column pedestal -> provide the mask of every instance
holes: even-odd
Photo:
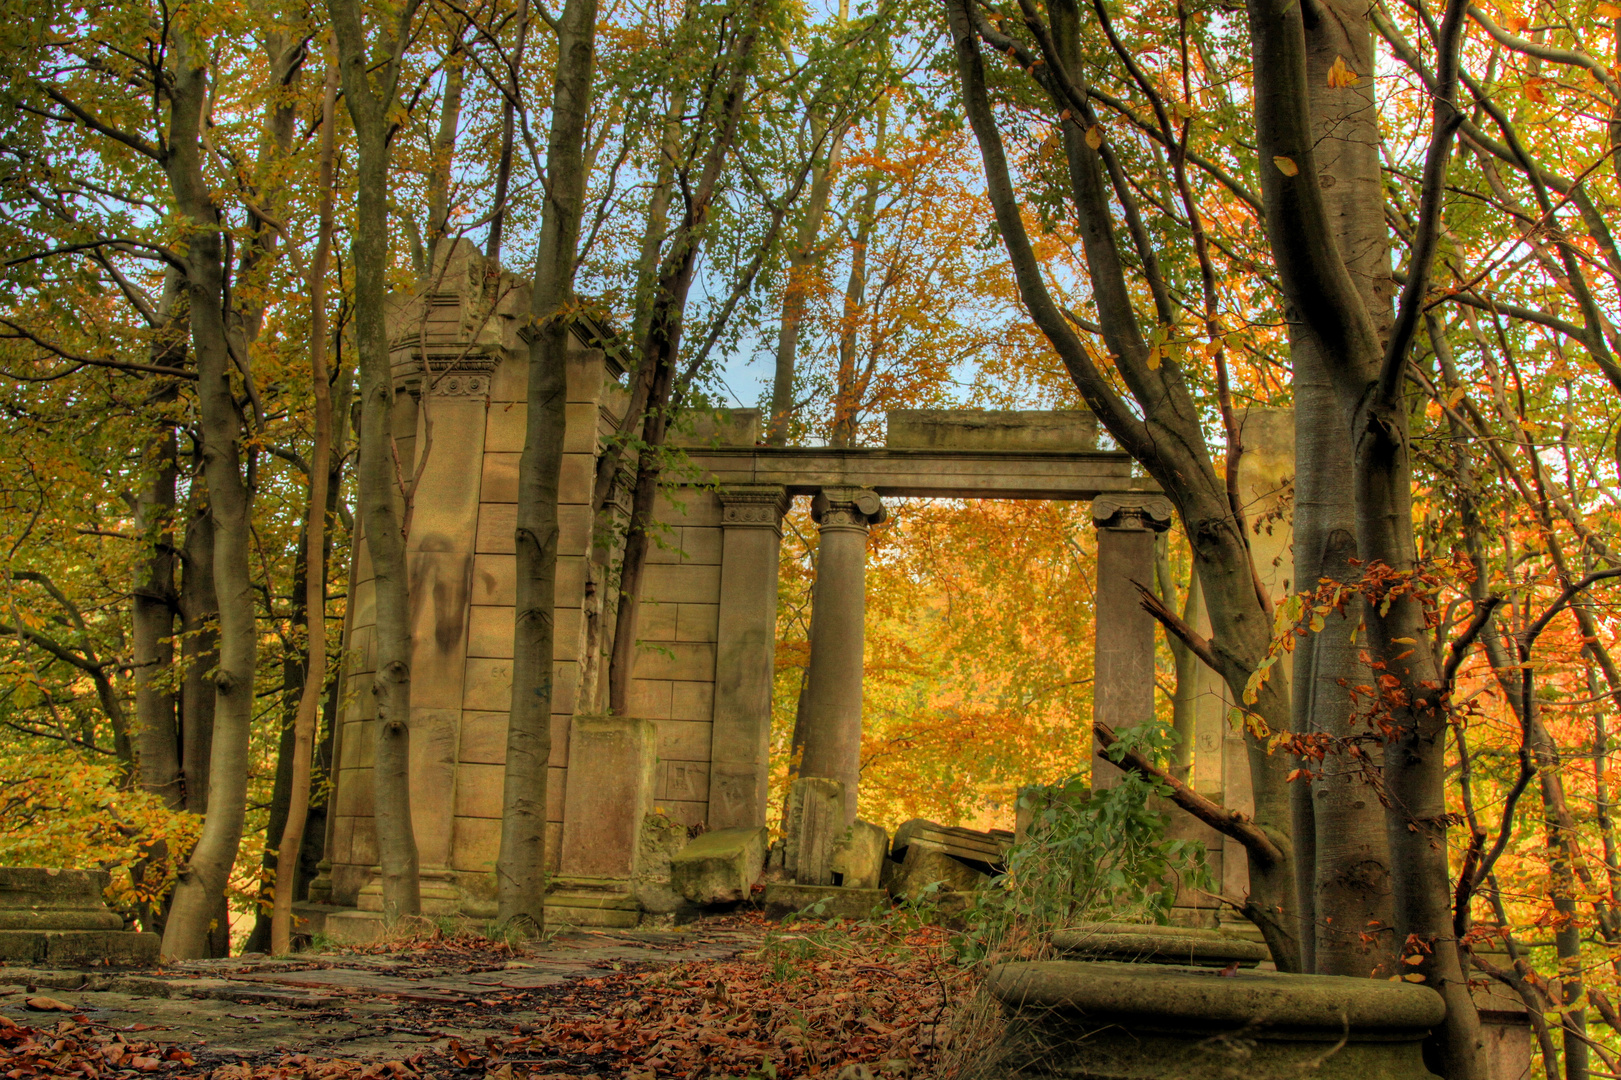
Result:
[[[834,779],[844,784],[846,823],[857,817],[861,737],[864,630],[864,592],[867,537],[870,526],[885,519],[883,502],[870,490],[855,488],[826,488],[817,494],[811,510],[820,532],[810,636],[810,656],[801,723],[804,729],[798,776]]]

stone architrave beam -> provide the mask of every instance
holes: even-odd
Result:
[[[1154,707],[1155,622],[1142,608],[1134,582],[1153,586],[1155,537],[1172,523],[1173,505],[1163,495],[1110,493],[1093,501],[1093,519],[1098,529],[1095,603],[1094,718],[1117,731],[1152,719]],[[1094,735],[1093,788],[1109,787],[1119,781],[1121,769],[1102,755]]]
[[[865,488],[883,497],[914,497],[1091,500],[1105,492],[1157,492],[1154,481],[1134,474],[1132,458],[1124,453],[1089,450],[1029,449],[1007,450],[924,448],[718,447],[688,450],[688,459],[712,481],[724,487],[766,484],[783,486],[790,495],[813,495],[825,488]]]
[[[864,593],[867,540],[870,526],[885,519],[883,503],[873,491],[855,488],[826,488],[817,494],[811,511],[820,533],[810,632],[810,654],[804,697],[802,755],[797,775],[834,779],[844,784],[846,825],[856,820],[860,763],[864,653]]]
[[[774,485],[739,485],[718,493],[722,508],[722,556],[718,612],[708,820],[711,830],[765,825],[768,793],[771,688],[774,666],[781,522],[788,501],[783,487]]]

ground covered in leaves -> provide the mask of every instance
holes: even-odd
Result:
[[[778,926],[749,915],[731,922],[738,947],[731,956],[671,963],[657,948],[592,965],[602,970],[533,987],[487,976],[478,997],[438,992],[432,979],[420,991],[361,998],[330,987],[296,1018],[278,1045],[226,1057],[214,1041],[161,1024],[105,1022],[93,1007],[75,1011],[73,995],[0,997],[0,1076],[9,1078],[62,1076],[108,1078],[148,1075],[215,1080],[389,1080],[429,1077],[523,1080],[530,1077],[647,1080],[717,1076],[814,1077],[843,1080],[933,1076],[948,1042],[954,1010],[969,991],[969,978],[948,955],[944,932],[925,927],[806,923]],[[546,944],[517,946],[436,936],[366,951],[385,964],[406,951],[416,964],[471,975],[505,972],[546,956]],[[347,1018],[374,1033],[379,1027],[412,1039],[392,1052],[346,1055],[314,1035],[348,1009]],[[302,985],[284,973],[280,984]]]

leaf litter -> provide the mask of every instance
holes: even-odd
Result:
[[[91,1024],[83,1015],[34,1028],[0,1017],[0,1077],[118,1078],[151,1075],[200,1080],[421,1080],[440,1077],[473,1080],[655,1080],[734,1076],[778,1080],[817,1078],[828,1080],[917,1080],[934,1075],[947,1046],[953,1014],[971,991],[969,974],[950,960],[944,931],[929,927],[803,922],[780,926],[757,920],[764,937],[760,946],[729,959],[687,961],[677,964],[631,963],[562,985],[510,989],[455,1005],[404,1002],[389,1026],[433,1038],[399,1059],[383,1061],[302,1053],[272,1053],[255,1060],[211,1061],[209,1047],[139,1041],[138,1034]],[[536,1018],[470,1046],[437,1029],[454,1026],[457,1012],[519,1013]],[[445,960],[466,959],[464,945]]]

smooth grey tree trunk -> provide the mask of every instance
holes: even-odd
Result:
[[[384,922],[421,914],[419,862],[412,821],[410,783],[411,649],[410,596],[403,521],[397,505],[402,489],[393,451],[394,395],[386,320],[389,257],[388,206],[389,137],[397,99],[401,60],[418,2],[407,0],[394,15],[395,23],[379,34],[382,63],[373,63],[359,0],[327,0],[338,46],[341,84],[357,142],[356,180],[357,202],[353,241],[355,339],[359,360],[361,415],[358,476],[361,529],[372,563],[376,601],[374,698],[375,702],[374,807]]]
[[[534,329],[530,339],[525,447],[520,461],[516,539],[517,565],[512,702],[508,724],[501,839],[497,865],[498,921],[537,934],[545,926],[546,854],[553,687],[554,618],[558,537],[558,499],[566,420],[566,369],[572,330],[573,285],[587,177],[584,149],[594,70],[597,0],[567,0],[557,24],[558,51],[547,159],[548,186],[531,300]]]
[[[185,959],[205,957],[242,834],[246,804],[257,636],[255,602],[249,568],[251,504],[240,461],[241,420],[231,382],[232,367],[223,312],[224,268],[219,216],[203,173],[200,121],[209,81],[205,56],[184,29],[174,37],[169,140],[165,165],[178,207],[191,226],[185,259],[193,353],[196,359],[203,461],[214,534],[214,582],[219,601],[219,663],[213,678],[216,695],[207,813],[202,832],[178,884],[166,924],[162,949],[166,956]]]

